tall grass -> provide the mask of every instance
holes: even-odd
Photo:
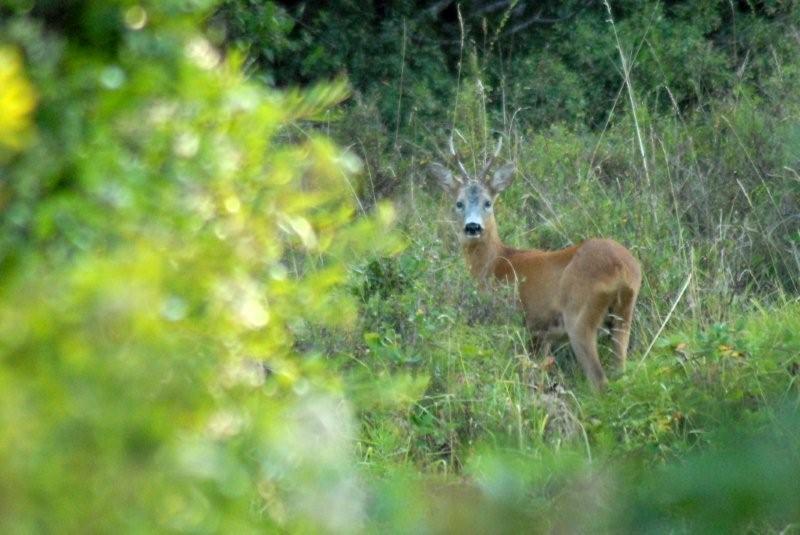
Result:
[[[681,521],[679,503],[654,497],[680,487],[675,478],[665,485],[647,476],[650,467],[668,464],[726,444],[728,429],[739,426],[766,433],[781,421],[779,406],[798,404],[800,240],[800,100],[792,89],[797,73],[787,66],[765,83],[774,91],[760,97],[742,87],[729,96],[705,100],[692,111],[675,105],[668,113],[658,112],[635,93],[635,66],[620,66],[628,98],[610,103],[604,128],[594,131],[559,123],[540,131],[525,120],[525,105],[510,99],[504,78],[496,88],[487,87],[476,53],[465,50],[464,73],[452,111],[452,124],[411,123],[393,149],[364,133],[386,135],[378,118],[360,105],[336,127],[336,136],[375,149],[363,154],[372,170],[360,193],[369,200],[390,192],[398,207],[407,249],[395,258],[378,258],[354,271],[350,286],[361,298],[360,324],[353,333],[311,333],[310,342],[341,354],[348,389],[361,408],[359,451],[367,473],[414,480],[406,490],[425,526],[446,529],[476,521],[476,511],[504,518],[500,525],[517,526],[544,519],[542,530],[635,530],[630,518],[666,531],[732,525],[695,510]],[[496,209],[501,238],[515,247],[558,249],[592,237],[611,237],[626,245],[642,262],[644,281],[636,309],[628,373],[612,380],[608,393],[598,396],[589,390],[566,341],[555,349],[555,363],[531,352],[511,287],[480,290],[470,278],[457,241],[450,200],[427,177],[426,165],[440,157],[452,132],[469,168],[482,160],[498,135],[507,138],[502,157],[517,164],[517,181],[502,195]],[[743,487],[760,507],[774,498],[780,516],[761,510],[738,516],[737,529],[782,530],[793,517],[787,495]],[[703,474],[717,482],[741,460],[734,453]],[[762,462],[788,463],[787,474],[797,466],[770,448]],[[610,340],[601,341],[601,359],[611,361]],[[631,58],[617,41],[621,61]],[[442,493],[456,496],[444,504],[438,501]],[[638,495],[635,489],[645,481],[649,490]],[[765,467],[753,461],[756,477]],[[445,479],[419,479],[420,473]]]
[[[613,238],[628,246],[643,264],[643,289],[636,309],[629,373],[612,387],[612,394],[600,400],[588,393],[566,342],[556,350],[556,367],[529,353],[527,336],[509,288],[482,293],[470,279],[457,243],[450,203],[427,178],[426,165],[440,157],[452,126],[410,123],[405,139],[390,151],[364,155],[382,169],[384,185],[374,183],[374,173],[362,193],[368,198],[390,190],[399,207],[408,248],[398,259],[379,259],[355,274],[353,284],[362,297],[361,327],[340,351],[355,351],[369,375],[389,376],[399,371],[428,381],[423,394],[398,412],[371,414],[364,421],[363,435],[370,465],[404,460],[437,472],[458,472],[480,443],[503,444],[520,451],[535,451],[574,442],[589,457],[615,422],[631,414],[622,402],[632,396],[664,401],[664,406],[643,403],[656,422],[682,388],[701,388],[676,381],[654,382],[654,372],[685,357],[686,343],[721,332],[737,333],[744,319],[772,307],[793,318],[800,277],[796,120],[800,117],[800,102],[790,87],[794,79],[786,68],[770,82],[775,92],[765,99],[743,89],[732,96],[700,103],[695,111],[682,110],[676,105],[669,114],[657,113],[635,94],[633,65],[620,66],[629,101],[612,102],[606,126],[597,132],[558,124],[542,131],[526,126],[524,105],[506,100],[505,79],[499,88],[487,88],[480,69],[487,61],[466,50],[464,73],[452,114],[455,137],[468,167],[482,160],[494,136],[506,137],[503,157],[516,163],[518,178],[501,199],[496,211],[501,235],[512,246],[556,249],[596,236]],[[379,120],[355,109],[356,122],[344,121],[337,129],[342,139],[380,131]],[[635,446],[652,442],[650,430],[637,429],[623,438]],[[761,367],[733,371],[743,381],[761,382]],[[682,435],[687,444],[704,443],[689,430]],[[498,111],[492,96],[500,95],[505,106]],[[621,61],[630,58],[617,41]],[[776,363],[767,346],[765,362]],[[608,343],[600,351],[608,359]]]

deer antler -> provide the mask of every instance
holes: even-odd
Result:
[[[479,180],[484,180],[487,174],[491,168],[494,162],[499,155],[502,147],[503,138],[499,136],[496,148],[493,154],[485,163],[479,175],[478,176]]]
[[[454,146],[453,134],[451,133],[449,140],[449,146],[450,154],[454,162],[459,168],[465,180],[470,176],[460,158],[459,158]]]

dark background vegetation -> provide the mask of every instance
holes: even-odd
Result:
[[[800,529],[798,387],[800,335],[800,5],[795,1],[516,1],[512,0],[340,1],[205,0],[48,2],[0,0],[0,442],[0,527],[10,532],[66,531],[517,532],[793,533]],[[566,343],[555,349],[555,365],[532,353],[510,289],[480,290],[469,278],[457,244],[450,203],[426,175],[452,133],[466,165],[476,166],[497,137],[505,138],[501,159],[515,162],[518,176],[496,208],[502,237],[516,247],[560,248],[594,236],[613,237],[628,247],[643,263],[644,283],[636,312],[629,366],[602,395],[590,391]]]
[[[526,107],[524,126],[542,129],[560,121],[574,127],[602,128],[621,87],[621,66],[603,1],[428,1],[346,2],[273,2],[225,1],[214,21],[225,28],[226,40],[245,47],[253,75],[281,88],[345,74],[363,99],[375,102],[384,124],[407,126],[412,117],[425,121],[444,122],[455,96],[462,58],[474,52],[477,65],[464,66],[465,76],[478,67],[494,109]],[[639,97],[651,112],[695,111],[711,98],[721,98],[744,86],[761,97],[773,94],[767,82],[774,70],[791,61],[797,43],[791,32],[796,16],[793,2],[654,2],[622,1],[613,3],[613,15],[629,53],[635,56],[634,76]],[[405,102],[398,112],[401,91]]]

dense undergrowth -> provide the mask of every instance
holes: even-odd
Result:
[[[451,118],[435,126],[412,117],[398,143],[369,103],[357,102],[331,132],[348,144],[368,163],[361,193],[364,205],[389,193],[401,209],[401,227],[409,246],[398,257],[373,260],[357,269],[351,286],[362,302],[360,326],[350,336],[316,339],[327,351],[343,355],[340,365],[361,408],[358,451],[370,476],[394,482],[399,472],[418,470],[432,480],[416,477],[403,499],[416,503],[423,524],[435,530],[632,531],[779,531],[793,528],[798,510],[792,495],[798,459],[790,436],[798,401],[798,284],[800,104],[794,91],[797,63],[788,61],[757,80],[759,89],[742,82],[726,93],[703,97],[698,106],[659,110],[644,98],[633,113],[623,94],[607,111],[603,128],[586,129],[561,123],[536,128],[536,111],[527,112],[519,102],[513,121],[497,100],[515,80],[510,74],[490,90],[477,59],[469,76],[462,80]],[[452,127],[468,164],[482,158],[493,137],[505,137],[504,159],[517,163],[518,179],[502,197],[497,213],[502,238],[516,247],[560,248],[594,236],[611,237],[627,245],[643,263],[644,283],[637,308],[629,367],[602,396],[590,392],[566,342],[556,350],[556,363],[529,352],[528,339],[509,289],[479,290],[460,255],[449,197],[439,192],[425,170],[429,162],[440,159]],[[396,380],[407,390],[394,408],[384,403]],[[611,366],[610,342],[600,347],[604,362]]]
[[[0,527],[5,531],[353,532],[790,533],[799,530],[800,430],[800,125],[798,7],[792,2],[737,3],[661,2],[542,3],[543,17],[569,17],[529,33],[510,33],[531,5],[512,1],[480,17],[481,2],[439,2],[441,12],[420,9],[425,2],[325,3],[255,1],[117,3],[76,1],[68,18],[47,2],[0,4],[0,485]],[[548,356],[533,353],[511,288],[482,289],[471,279],[458,246],[451,204],[426,173],[452,133],[468,166],[477,165],[497,137],[506,139],[501,158],[516,163],[517,179],[496,204],[500,234],[510,246],[555,249],[597,236],[616,238],[641,260],[644,276],[626,372],[614,374],[605,393],[591,391],[565,340]],[[341,80],[300,90],[274,89],[343,70],[348,70],[353,99]],[[613,369],[609,339],[603,337],[600,357]]]
[[[614,125],[600,132],[576,132],[560,125],[535,133],[494,122],[481,82],[465,82],[455,117],[467,154],[480,158],[489,136],[504,135],[511,141],[503,155],[516,163],[519,177],[501,199],[497,214],[501,237],[517,247],[560,248],[594,236],[611,237],[627,245],[642,262],[644,281],[636,312],[629,371],[612,384],[609,395],[598,398],[588,392],[566,342],[557,350],[557,366],[531,353],[510,289],[479,290],[461,257],[449,199],[438,191],[425,172],[427,163],[440,156],[446,133],[422,138],[429,149],[408,161],[402,151],[386,151],[376,165],[395,172],[395,193],[408,246],[399,257],[374,260],[357,271],[353,285],[362,302],[361,326],[347,342],[338,341],[334,351],[359,356],[359,378],[401,372],[427,380],[425,395],[400,418],[371,415],[365,418],[364,456],[377,465],[397,458],[410,459],[433,471],[458,472],[478,443],[511,444],[524,452],[579,442],[589,457],[596,447],[602,455],[635,456],[647,464],[672,460],[707,444],[709,432],[752,417],[768,425],[773,405],[795,394],[797,343],[790,326],[797,323],[798,261],[798,103],[783,72],[769,100],[746,93],[707,103],[705,110],[690,114],[639,116],[649,169],[645,175],[631,114],[616,118]],[[375,191],[367,181],[363,195],[368,199]],[[344,136],[351,133],[345,118]]]

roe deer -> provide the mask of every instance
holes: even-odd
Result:
[[[600,391],[607,385],[607,379],[598,357],[597,334],[607,315],[611,317],[615,353],[620,371],[624,370],[634,307],[641,284],[640,264],[625,247],[610,239],[589,239],[577,245],[554,251],[514,249],[503,244],[499,237],[492,207],[498,195],[512,182],[515,170],[514,164],[506,164],[490,174],[492,164],[500,152],[502,137],[494,154],[489,158],[478,173],[470,174],[458,157],[450,137],[450,155],[458,169],[457,175],[440,163],[431,163],[430,170],[440,183],[455,198],[455,212],[462,222],[459,236],[471,275],[481,281],[494,279],[516,283],[527,327],[546,357],[549,352],[551,337],[566,333],[578,361],[593,386]]]

